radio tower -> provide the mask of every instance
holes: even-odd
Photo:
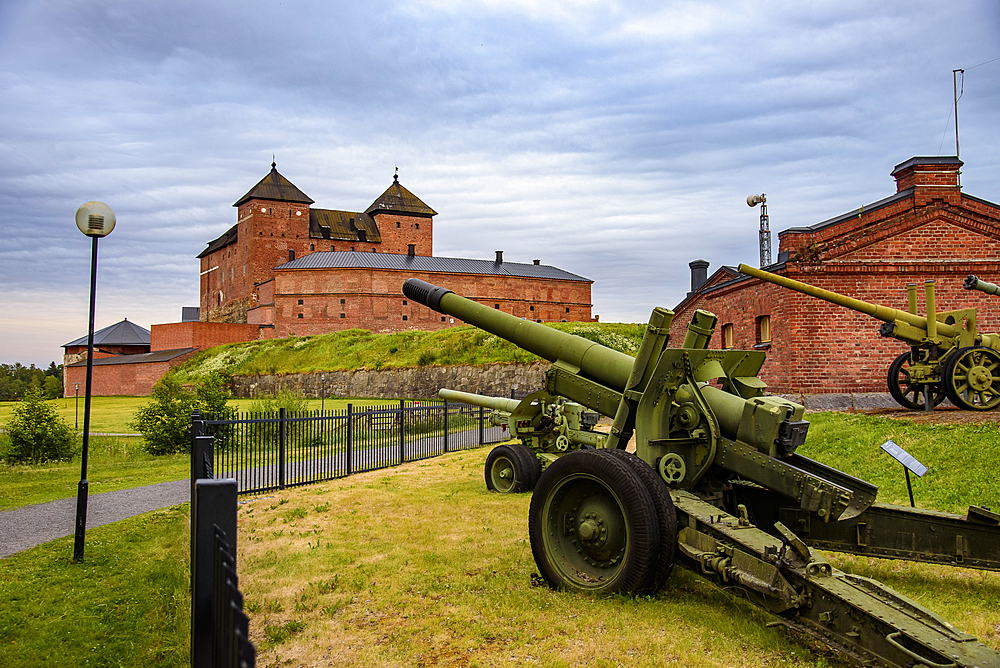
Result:
[[[769,221],[766,202],[766,197],[763,193],[759,195],[752,195],[747,198],[747,204],[752,207],[756,206],[757,204],[761,205],[759,238],[760,254],[760,264],[761,268],[771,265],[771,238],[769,228]]]

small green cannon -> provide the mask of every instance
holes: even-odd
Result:
[[[976,327],[976,309],[936,311],[933,280],[925,281],[927,316],[917,315],[917,284],[908,284],[908,311],[903,311],[862,301],[746,265],[742,264],[738,268],[741,273],[869,315],[883,322],[879,331],[881,336],[897,339],[911,348],[900,355],[890,364],[887,376],[888,391],[899,404],[908,408],[929,410],[947,398],[958,408],[977,411],[991,410],[1000,406],[1000,334],[978,334]],[[966,289],[980,289],[992,295],[990,288],[1000,290],[997,286],[977,280],[970,288],[970,276],[965,283]]]
[[[545,391],[533,393],[521,400],[493,397],[441,388],[438,395],[443,399],[484,407],[492,411],[490,419],[493,424],[509,426],[512,436],[521,439],[521,444],[496,446],[487,458],[485,465],[485,479],[488,490],[504,493],[517,493],[531,491],[540,476],[542,467],[552,463],[561,454],[575,447],[603,447],[607,435],[592,431],[598,417],[596,413],[586,411],[582,404],[557,398],[554,402]]]
[[[708,311],[696,311],[680,348],[667,348],[672,311],[654,308],[635,358],[596,343],[509,315],[418,279],[408,279],[402,292],[418,303],[484,329],[552,362],[543,389],[510,411],[516,429],[518,411],[525,408],[525,444],[548,462],[534,487],[529,509],[528,530],[533,557],[541,575],[551,587],[592,594],[653,594],[665,584],[674,563],[704,577],[779,618],[779,623],[807,634],[868,666],[1000,666],[1000,653],[961,632],[930,611],[877,582],[838,571],[819,553],[819,549],[1000,571],[1000,515],[974,506],[966,516],[876,503],[877,487],[797,454],[809,430],[800,404],[764,394],[765,384],[756,377],[766,357],[763,351],[708,350],[717,319]],[[596,449],[570,440],[563,452],[547,451],[543,406],[575,401],[613,420]],[[624,450],[634,432],[636,454]]]

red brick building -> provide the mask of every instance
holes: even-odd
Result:
[[[779,233],[779,261],[766,270],[868,302],[907,310],[907,283],[920,284],[918,313],[925,313],[923,284],[926,279],[935,279],[937,311],[977,307],[977,329],[982,332],[1000,331],[1000,300],[961,287],[965,276],[972,273],[989,282],[1000,282],[1000,206],[962,192],[960,182],[961,161],[953,157],[915,157],[894,167],[897,193],[872,204],[812,226],[791,228]],[[705,261],[692,262],[692,292],[675,309],[672,340],[680,341],[695,309],[706,309],[719,317],[712,348],[766,349],[769,357],[760,375],[774,393],[843,393],[886,392],[887,369],[895,357],[908,350],[903,343],[878,335],[880,322],[869,316],[739,274],[733,267],[722,267],[706,280]]]
[[[409,277],[418,277],[509,313],[538,321],[591,320],[591,280],[549,265],[505,262],[499,250],[494,261],[437,257],[433,256],[433,218],[437,213],[401,185],[395,176],[392,185],[363,212],[312,208],[313,201],[277,171],[273,162],[270,173],[235,203],[238,222],[201,252],[201,318],[205,321],[255,324],[264,329],[262,336],[310,335],[358,327],[379,333],[413,329],[437,329],[457,324],[422,306],[406,302],[401,285]]]

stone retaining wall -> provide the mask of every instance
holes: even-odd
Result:
[[[537,362],[528,365],[497,364],[481,366],[434,366],[381,370],[325,371],[325,396],[387,398],[435,398],[439,389],[446,388],[487,395],[510,397],[512,388],[518,397],[544,386],[544,372],[551,366],[548,362]],[[282,390],[289,390],[310,397],[319,397],[323,387],[320,372],[304,374],[233,376],[233,391],[237,398],[253,398],[270,395]]]

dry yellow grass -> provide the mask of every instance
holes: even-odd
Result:
[[[528,495],[505,496],[487,493],[482,479],[486,448],[248,500],[239,511],[239,569],[260,666],[590,666],[785,667],[853,665],[811,641],[765,625],[771,618],[677,567],[656,599],[595,599],[532,586],[531,575],[535,568],[527,535]],[[952,620],[997,648],[1000,613],[989,601],[1000,597],[1000,575],[901,563],[834,557],[835,564],[872,572],[911,597],[920,598],[922,588],[935,603],[951,588],[956,592]]]

